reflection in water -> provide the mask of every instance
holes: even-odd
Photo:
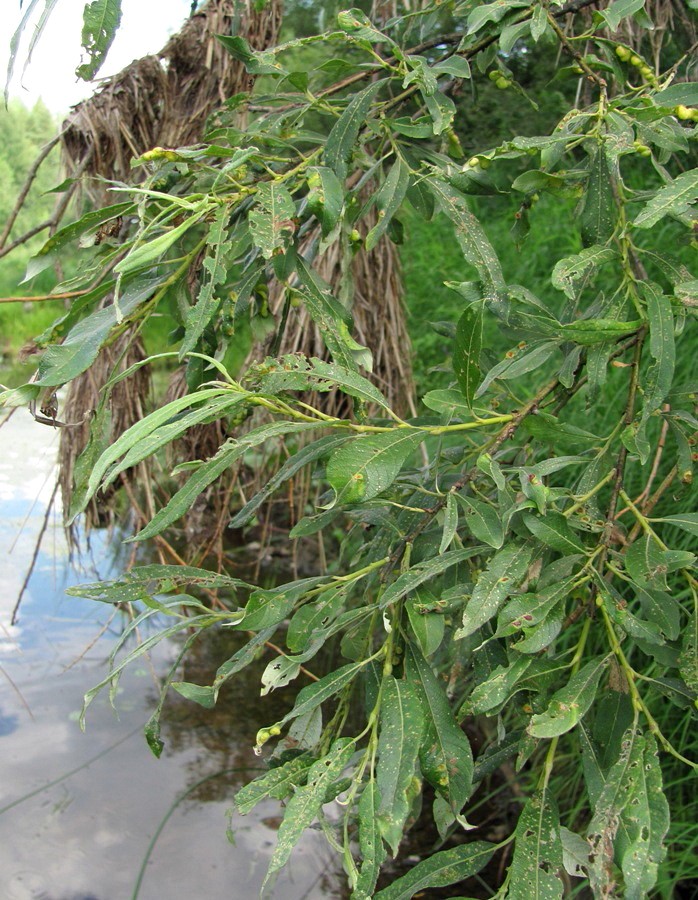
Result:
[[[127,669],[119,685],[117,718],[102,695],[90,707],[85,735],[78,730],[77,717],[84,692],[104,677],[106,658],[122,624],[110,606],[63,595],[66,586],[107,576],[121,564],[118,538],[98,534],[77,564],[70,560],[59,523],[60,513],[52,514],[15,626],[9,621],[43,521],[51,491],[57,437],[53,430],[35,425],[27,413],[20,411],[0,429],[0,550],[3,576],[0,585],[0,893],[1,900],[116,900],[138,896],[140,900],[205,898],[211,900],[257,896],[276,840],[279,805],[269,800],[247,817],[233,817],[234,848],[226,837],[227,814],[235,790],[260,763],[252,752],[256,729],[288,709],[290,692],[266,698],[262,711],[258,700],[260,667],[234,679],[214,710],[206,710],[173,694],[166,706],[161,728],[166,747],[160,761],[151,756],[142,736],[142,726],[151,713],[156,693],[147,663]],[[270,894],[285,900],[341,896],[341,877],[335,871],[323,837],[311,834],[304,840]],[[235,651],[237,635],[219,631],[204,635],[188,660],[185,679],[208,683],[217,664]],[[161,674],[176,657],[176,643],[160,645],[151,659],[154,670]]]

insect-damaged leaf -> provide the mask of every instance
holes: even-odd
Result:
[[[240,814],[245,815],[251,811],[259,802],[268,798],[283,800],[291,793],[294,787],[305,782],[308,772],[314,761],[313,757],[309,754],[305,754],[291,758],[285,763],[268,771],[240,789],[235,796],[234,800],[235,806]]]
[[[261,182],[257,189],[257,205],[249,212],[249,226],[253,241],[261,251],[265,259],[270,259],[278,249],[286,248],[289,244],[295,228],[293,220],[295,213],[295,206],[292,196],[283,184],[276,182]]]
[[[606,243],[613,233],[615,227],[616,211],[611,176],[603,144],[599,144],[594,151],[588,167],[588,178],[583,209],[580,220],[582,239],[586,247]]]
[[[230,240],[226,240],[229,211],[225,205],[221,205],[216,211],[207,239],[207,255],[201,263],[206,274],[202,273],[202,282],[196,303],[187,313],[185,331],[185,337],[180,350],[180,359],[184,358],[185,354],[194,349],[205,330],[216,313],[220,304],[220,297],[216,297],[216,288],[226,280],[228,268],[226,256],[231,250],[232,244]]]
[[[558,872],[562,869],[562,849],[559,832],[559,815],[554,801],[547,791],[538,791],[526,802],[517,824],[515,849],[510,874],[510,886],[507,896],[513,900],[556,900],[563,896],[563,884]]]
[[[458,526],[458,510],[454,494],[448,493],[446,504],[444,511],[444,523],[441,541],[439,549],[439,554],[444,553],[450,546],[456,534]]]
[[[408,681],[398,680],[391,676],[385,676],[382,686],[380,726],[378,750],[377,785],[380,798],[378,821],[380,831],[395,856],[403,834],[404,828],[418,784],[416,777],[417,759],[422,739],[424,720],[420,698],[414,686]]]
[[[634,222],[634,227],[645,229],[652,227],[665,216],[669,215],[682,219],[689,219],[692,212],[691,208],[698,198],[698,169],[694,169],[684,172],[659,190],[638,215]]]
[[[484,308],[481,301],[468,306],[462,314],[457,325],[453,356],[453,367],[460,388],[470,408],[480,381],[480,371],[479,358],[482,347],[483,317]]]
[[[88,57],[88,61],[80,65],[76,70],[78,77],[85,81],[91,81],[100,69],[117,32],[121,19],[121,0],[96,0],[86,4],[83,11],[82,46]]]
[[[565,733],[575,726],[585,714],[594,700],[599,680],[609,662],[608,657],[599,657],[589,662],[571,678],[567,685],[554,694],[546,711],[533,716],[527,730],[532,736],[540,738],[551,738]]]
[[[431,667],[418,648],[408,643],[405,660],[406,677],[414,687],[422,707],[425,721],[424,738],[420,751],[420,767],[425,778],[449,804],[454,815],[459,814],[471,792],[473,769],[472,751],[467,737],[457,722],[445,693],[443,685],[434,674]]]
[[[375,900],[408,900],[426,889],[444,887],[457,883],[480,871],[496,851],[496,846],[482,841],[476,841],[436,853],[423,860],[398,879],[375,895]]]
[[[365,242],[366,251],[372,250],[386,231],[392,219],[401,206],[406,194],[409,183],[409,170],[402,159],[398,159],[393,165],[378,192],[375,200],[378,211],[378,220],[375,226],[368,232]]]
[[[393,483],[408,456],[423,439],[423,435],[410,429],[397,428],[388,432],[368,435],[360,435],[333,453],[327,462],[326,477],[336,494],[334,503],[344,504],[370,500],[380,494]]]
[[[451,550],[433,559],[416,564],[409,571],[402,574],[388,587],[381,597],[380,604],[383,608],[395,602],[427,581],[437,576],[452,566],[471,558],[482,552],[485,548],[479,545],[460,550]]]
[[[374,99],[383,85],[385,80],[380,80],[373,83],[353,97],[340,117],[333,126],[327,139],[324,156],[326,164],[335,172],[338,178],[342,181],[347,178],[349,160],[360,130],[365,124],[368,112]]]
[[[456,632],[456,639],[465,637],[473,633],[495,615],[501,604],[516,588],[526,572],[534,550],[529,544],[519,544],[511,543],[496,553],[489,562],[486,569],[480,576],[464,611],[462,627]]]
[[[330,168],[323,166],[317,166],[308,168],[307,181],[309,190],[307,199],[308,207],[321,223],[323,236],[327,236],[332,230],[340,219],[344,206],[344,193],[342,185],[336,175]]]
[[[386,851],[382,840],[378,818],[380,803],[380,798],[375,781],[371,780],[364,788],[358,806],[359,846],[361,862],[361,866],[356,884],[352,896],[352,900],[370,900],[373,896],[381,865],[386,858]]]
[[[589,874],[592,887],[597,895],[601,896],[614,886],[613,861],[621,868],[625,882],[624,897],[641,900],[655,884],[658,865],[664,854],[663,841],[669,826],[669,811],[667,801],[662,789],[662,780],[654,739],[632,727],[625,733],[619,756],[606,777],[594,805],[594,814],[588,830],[588,840],[591,846]]]
[[[581,292],[582,288],[592,279],[600,266],[608,261],[616,259],[618,253],[615,249],[598,245],[593,245],[583,250],[578,254],[560,260],[554,267],[551,278],[553,286],[562,291],[572,299]]]
[[[642,421],[647,421],[652,412],[660,408],[665,398],[671,389],[674,376],[675,362],[674,319],[669,298],[665,296],[657,285],[645,284],[643,292],[646,301],[650,333],[649,348],[654,361],[647,371],[642,416]]]
[[[507,289],[499,260],[481,225],[468,208],[465,196],[445,181],[434,179],[428,181],[428,186],[434,194],[443,211],[452,222],[465,259],[476,268],[485,290],[486,297],[493,301],[502,301]]]
[[[354,742],[348,738],[340,738],[332,746],[328,754],[313,764],[309,769],[307,775],[307,784],[297,788],[290,798],[286,807],[284,817],[278,832],[278,842],[270,863],[265,882],[271,874],[284,866],[305,829],[310,826],[322,807],[327,790],[341,775],[354,751]]]

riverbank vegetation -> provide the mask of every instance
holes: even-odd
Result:
[[[268,877],[284,867],[304,830],[317,823],[342,860],[353,898],[407,898],[425,891],[514,898],[688,896],[695,887],[695,722],[698,687],[698,583],[695,577],[695,307],[696,104],[694,19],[684,5],[661,2],[420,2],[378,2],[338,13],[319,34],[313,3],[292,3],[280,46],[255,45],[235,17],[216,41],[244,74],[244,87],[212,112],[200,142],[146,148],[98,206],[51,236],[29,261],[29,273],[42,278],[66,249],[77,254],[77,272],[53,289],[79,296],[38,340],[38,377],[0,395],[6,407],[31,403],[49,419],[56,389],[94,374],[106,349],[112,354],[89,415],[86,448],[71,464],[66,515],[71,523],[124,488],[139,529],[130,542],[156,541],[162,563],[132,568],[119,579],[70,590],[102,602],[132,605],[134,616],[83,709],[106,687],[116,696],[120,673],[160,639],[179,639],[179,651],[145,734],[156,756],[162,749],[159,719],[169,690],[210,709],[225,685],[262,653],[269,655],[260,691],[286,690],[288,710],[277,722],[260,722],[255,749],[269,768],[236,795],[232,824],[266,797],[283,801],[285,811]],[[181,665],[199,635],[221,627],[246,636],[209,685],[182,680]],[[293,546],[288,580],[272,586],[231,565],[223,539],[228,531],[268,552]],[[417,398],[393,280],[375,283],[398,248],[402,261]],[[140,378],[151,365],[181,366],[178,388],[153,401]],[[402,863],[413,830],[428,834],[432,846],[412,868]],[[279,30],[279,6],[260,3],[254,13]],[[135,413],[115,431],[128,384]],[[146,621],[161,623],[141,644],[130,643]]]

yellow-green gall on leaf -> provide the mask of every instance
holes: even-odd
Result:
[[[629,61],[632,55],[631,50],[625,46],[619,45],[615,48],[616,55],[621,61],[625,62]]]
[[[674,112],[678,119],[683,121],[698,120],[698,110],[683,105],[679,105],[674,108]]]

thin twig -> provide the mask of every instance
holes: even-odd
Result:
[[[12,612],[10,622],[11,626],[16,624],[20,605],[24,594],[35,567],[43,537],[47,528],[53,503],[57,493],[59,485],[58,481],[56,481],[50,498],[42,524],[34,549],[31,561]]]

